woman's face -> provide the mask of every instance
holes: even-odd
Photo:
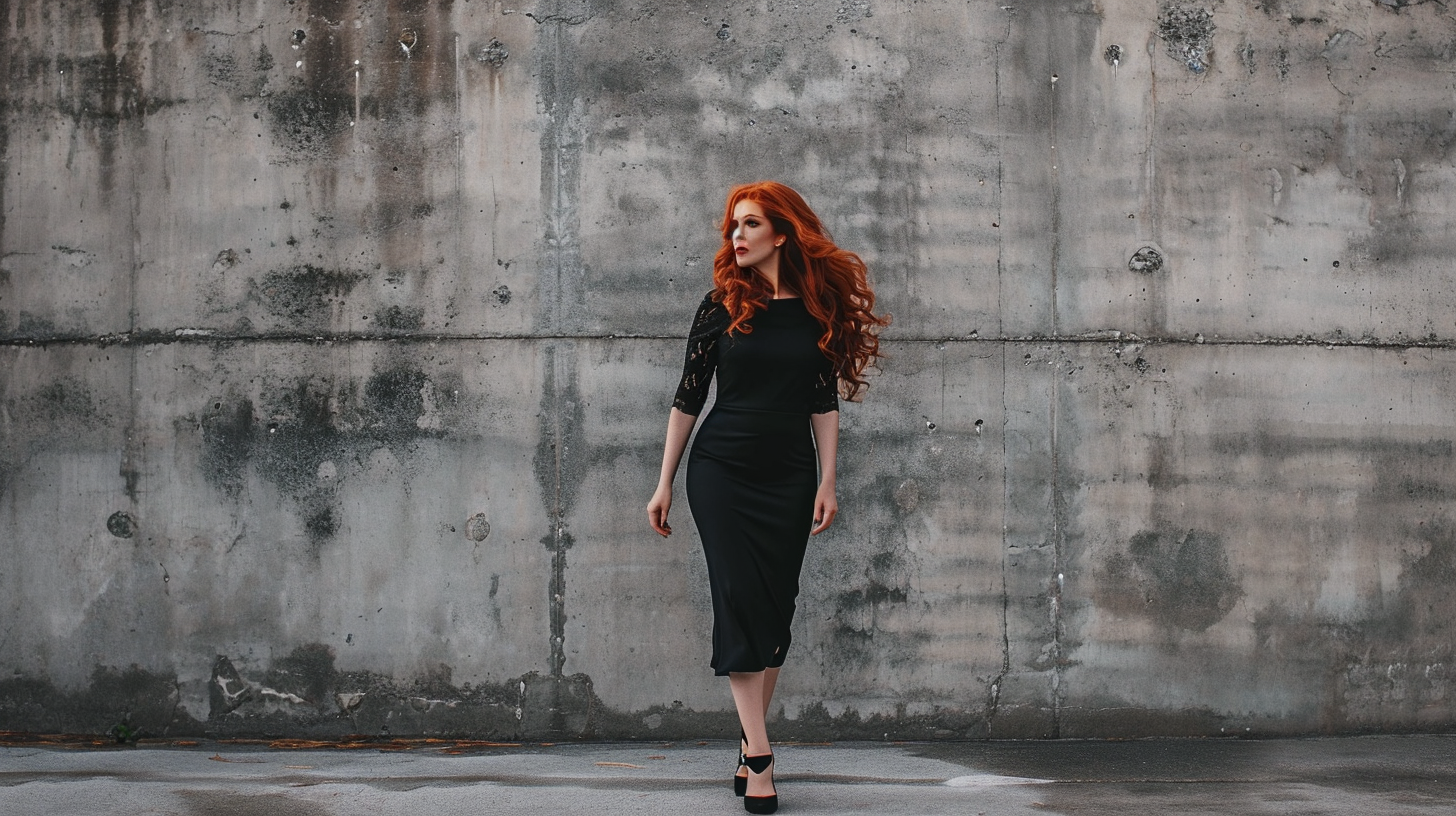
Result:
[[[778,234],[758,203],[750,200],[742,200],[734,206],[731,226],[731,237],[737,265],[741,268],[757,267],[776,254],[784,242],[784,236]]]

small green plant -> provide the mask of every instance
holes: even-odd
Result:
[[[137,731],[124,722],[115,724],[108,732],[108,735],[112,737],[117,744],[134,744],[137,740],[139,736]]]

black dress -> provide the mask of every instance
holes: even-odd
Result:
[[[706,297],[698,310],[689,340],[683,376],[673,406],[696,417],[702,410],[715,369],[719,380],[715,405],[699,427],[687,464],[687,495],[706,555],[714,613],[712,666],[718,676],[782,666],[790,643],[790,630],[817,490],[817,464],[809,415],[838,410],[837,382],[831,361],[816,346],[823,330],[799,298],[771,300],[750,319],[751,333],[724,334],[730,320],[726,308]]]

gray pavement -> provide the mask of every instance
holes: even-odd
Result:
[[[744,812],[728,786],[736,746],[715,740],[707,743],[623,743],[471,748],[418,743],[405,750],[280,750],[263,746],[205,742],[183,747],[172,744],[101,750],[35,745],[0,747],[0,814],[34,816],[101,814],[204,816],[385,816],[389,814],[599,814],[603,813],[732,814]],[[778,745],[780,813],[791,814],[1181,814],[1450,814],[1456,811],[1456,736],[1388,736],[1268,741],[1177,740]]]

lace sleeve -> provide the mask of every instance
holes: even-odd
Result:
[[[681,412],[694,416],[700,414],[706,401],[718,358],[717,351],[718,341],[729,323],[726,309],[707,296],[698,308],[688,339],[683,372],[673,403]]]
[[[823,414],[839,410],[839,401],[838,397],[839,381],[831,361],[826,358],[824,366],[820,371],[813,386],[810,398],[810,411],[814,414]]]

